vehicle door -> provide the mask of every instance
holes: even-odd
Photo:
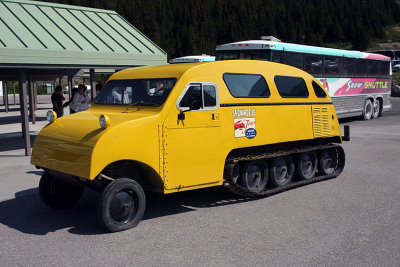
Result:
[[[197,187],[203,187],[217,183],[222,183],[224,163],[225,159],[221,154],[222,141],[221,138],[221,126],[219,118],[219,110],[218,89],[216,83],[198,82],[194,82],[188,84],[176,102],[176,107],[173,107],[166,119],[163,126],[162,144],[163,150],[163,170],[165,190],[175,190]]]

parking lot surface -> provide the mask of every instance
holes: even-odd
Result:
[[[88,191],[73,209],[54,211],[46,207],[38,197],[38,184],[42,171],[29,164],[30,157],[24,157],[23,140],[20,135],[19,113],[16,109],[7,115],[0,108],[0,266],[175,266],[399,266],[400,260],[400,111],[400,99],[392,98],[393,109],[376,120],[364,121],[356,118],[341,120],[341,126],[347,124],[351,126],[351,141],[343,144],[346,155],[346,165],[343,173],[337,178],[294,189],[266,198],[255,200],[243,199],[217,188],[213,188],[168,195],[150,196],[143,221],[135,228],[128,231],[111,234],[102,229],[96,219],[98,194]],[[43,117],[49,106],[44,99],[38,110],[38,123],[31,127],[32,139],[45,124]]]

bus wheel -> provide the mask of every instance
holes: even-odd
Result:
[[[297,165],[296,167],[297,173],[300,179],[305,180],[306,180],[310,179],[314,177],[316,172],[318,159],[315,151],[311,151],[311,152],[302,153],[298,158]]]
[[[363,116],[364,120],[368,120],[371,119],[372,113],[372,103],[370,99],[366,99],[364,103],[363,112]]]
[[[373,105],[372,112],[372,118],[374,119],[378,118],[378,117],[380,114],[380,101],[377,99],[376,98],[373,102],[372,107]]]
[[[337,157],[336,150],[334,149],[324,149],[321,153],[319,159],[319,171],[320,171],[322,175],[328,175],[333,173],[336,168],[337,164]]]
[[[268,166],[265,160],[253,160],[255,161],[250,161],[245,164],[242,169],[241,178],[241,182],[242,186],[249,190],[253,192],[258,193],[262,192],[265,188],[268,180]]]
[[[275,187],[284,186],[290,183],[292,180],[293,175],[294,171],[294,165],[293,160],[291,156],[282,156],[273,159],[270,164],[270,175],[271,179],[270,180],[271,184]]]
[[[47,172],[44,172],[40,179],[39,186],[39,193],[40,197],[45,204],[50,207],[54,209],[64,209],[69,208],[75,205],[79,200],[83,194],[84,188],[78,185],[67,183],[55,178]]]
[[[142,218],[145,210],[145,203],[146,201],[145,194],[139,183],[134,180],[127,178],[120,178],[108,184],[102,193],[99,202],[99,216],[102,223],[109,231],[114,232],[126,230],[134,227],[138,225]]]

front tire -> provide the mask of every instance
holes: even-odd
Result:
[[[144,214],[146,201],[145,194],[139,183],[134,180],[126,178],[120,178],[108,184],[102,193],[99,202],[99,215],[101,223],[111,232],[116,232],[130,229],[137,226],[141,220]]]
[[[45,204],[51,208],[56,209],[64,209],[69,208],[75,205],[79,200],[83,194],[84,188],[78,185],[67,183],[55,178],[47,172],[44,172],[40,179],[39,186],[39,193],[40,197]]]

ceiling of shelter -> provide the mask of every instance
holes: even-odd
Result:
[[[113,11],[41,2],[20,0],[0,0],[0,66],[42,65],[77,66],[93,67],[98,66],[106,67],[151,65],[166,64],[167,56],[165,52],[140,32],[117,13]]]

